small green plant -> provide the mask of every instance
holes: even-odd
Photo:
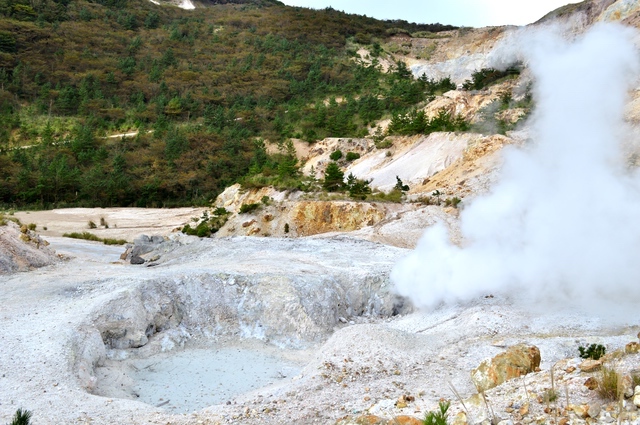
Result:
[[[290,227],[288,223],[285,223],[284,229],[284,233],[287,234],[290,232]]]
[[[239,211],[239,214],[243,214],[252,212],[256,210],[260,207],[260,203],[251,203],[249,204],[242,204]]]
[[[345,159],[349,162],[353,161],[360,158],[360,154],[353,152],[347,152]]]
[[[439,411],[431,411],[427,413],[423,422],[424,425],[448,425],[448,412],[450,405],[450,401],[441,401],[439,404]]]
[[[600,397],[605,400],[613,401],[617,400],[620,393],[620,385],[621,378],[619,374],[615,369],[603,366],[601,372],[600,376],[601,377],[597,378],[598,384],[597,391]]]
[[[545,390],[543,397],[544,402],[548,404],[549,403],[556,401],[558,398],[558,394],[556,390],[552,388],[550,389]]]
[[[457,197],[452,197],[454,198],[449,198],[445,200],[445,206],[451,206],[455,208],[459,207],[458,206],[462,200],[461,199]]]
[[[402,180],[398,177],[400,176],[396,176],[397,183],[396,184],[394,188],[395,189],[396,189],[403,192],[411,190],[410,189],[410,187],[402,182]]]
[[[229,214],[229,211],[227,210],[223,207],[218,207],[211,213],[215,216],[224,216]]]
[[[336,150],[330,154],[330,159],[333,161],[337,161],[343,157],[343,153],[339,150]]]
[[[109,228],[109,226],[104,217],[101,217],[100,220],[100,226],[107,228]]]
[[[34,223],[31,223],[27,225],[28,230],[33,231],[35,231],[37,227],[38,226]]]
[[[91,221],[88,221],[88,227],[89,229],[93,229],[97,228],[97,226],[94,221],[89,220]]]
[[[32,414],[29,410],[24,410],[20,408],[16,412],[13,418],[11,423],[8,425],[29,425],[31,420]]]
[[[589,347],[579,346],[578,349],[581,358],[588,359],[599,360],[603,356],[604,356],[606,352],[606,348],[602,345],[598,344],[591,344]]]
[[[389,148],[394,145],[393,144],[392,140],[387,138],[383,138],[381,141],[377,142],[375,142],[375,145],[376,149],[385,149]]]
[[[270,197],[265,195],[261,199],[261,203],[265,205],[269,205],[272,200]]]
[[[432,197],[435,197],[437,200],[437,205],[440,205],[440,196],[443,194],[438,190],[436,190],[432,192]]]

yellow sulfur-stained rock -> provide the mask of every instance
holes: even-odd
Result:
[[[465,412],[459,412],[453,419],[451,423],[451,425],[468,425],[468,420],[467,416]]]
[[[639,352],[640,350],[640,343],[636,342],[631,342],[625,345],[625,353],[628,354],[635,354]]]
[[[513,378],[519,377],[534,371],[540,364],[540,350],[536,347],[523,344],[519,344],[496,356],[492,359],[484,361],[475,369],[471,372],[473,382],[479,392],[488,390],[497,386]]]

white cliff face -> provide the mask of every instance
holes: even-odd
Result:
[[[187,10],[191,10],[195,9],[195,7],[191,0],[182,0],[180,4],[179,5],[180,8]]]

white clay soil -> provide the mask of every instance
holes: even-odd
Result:
[[[188,350],[136,361],[130,363],[135,372],[131,375],[135,382],[134,390],[139,396],[139,401],[164,408],[168,411],[176,413],[189,413],[212,405],[230,402],[234,397],[298,374],[302,368],[298,365],[284,361],[280,358],[270,356],[258,350],[250,350],[242,348],[221,348]]]

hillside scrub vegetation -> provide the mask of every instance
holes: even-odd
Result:
[[[283,143],[294,136],[312,142],[329,136],[356,137],[368,134],[368,127],[384,116],[403,114],[449,84],[414,78],[402,61],[386,74],[376,62],[366,63],[346,47],[356,42],[376,44],[389,36],[391,28],[434,33],[454,27],[412,24],[402,21],[381,21],[330,9],[318,10],[288,7],[271,0],[218,1],[196,13],[140,0],[44,0],[36,3],[23,0],[0,0],[0,180],[0,204],[10,207],[121,206],[151,207],[206,204],[228,185],[241,180],[300,187],[296,166],[285,148],[281,154],[267,156],[264,141]],[[134,131],[135,137],[119,138],[106,135]]]

